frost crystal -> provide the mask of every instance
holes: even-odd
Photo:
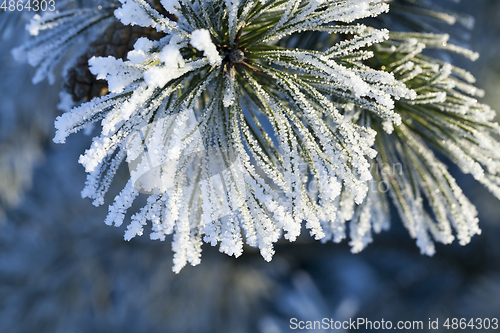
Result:
[[[89,175],[82,195],[100,206],[121,162],[129,163],[130,179],[109,208],[106,224],[120,226],[135,199],[142,193],[147,195],[147,204],[131,217],[125,235],[126,241],[142,233],[151,221],[151,239],[164,240],[173,233],[174,271],[178,272],[186,263],[199,264],[203,242],[219,246],[220,251],[237,257],[242,254],[244,243],[259,248],[264,259],[272,260],[274,243],[282,237],[294,242],[305,226],[316,240],[339,242],[349,234],[352,252],[360,252],[372,239],[372,233],[389,228],[389,198],[392,199],[407,229],[425,255],[434,253],[434,242],[451,243],[455,237],[464,245],[479,231],[476,211],[441,162],[436,159],[426,142],[453,158],[461,168],[500,196],[500,144],[495,138],[499,127],[491,121],[495,113],[469,95],[480,95],[470,74],[422,54],[425,48],[445,49],[475,58],[475,54],[446,42],[450,36],[433,34],[395,33],[351,22],[387,12],[390,4],[381,0],[264,0],[158,1],[155,8],[146,0],[120,0],[121,6],[113,12],[122,23],[154,28],[167,35],[156,42],[141,37],[127,56],[128,60],[94,57],[89,62],[91,72],[108,83],[110,93],[75,108],[57,118],[55,142],[64,142],[67,136],[94,122],[101,122],[101,135],[94,138],[91,147],[79,158]],[[30,62],[36,65],[50,60],[49,51],[67,45],[56,39],[48,49],[36,42],[15,52],[20,57],[26,49],[34,49]],[[34,32],[51,28],[53,17],[34,18],[29,28]],[[91,26],[96,14],[77,13],[81,27]],[[48,74],[51,63],[40,67],[38,78]],[[319,49],[311,41],[320,35],[324,42]],[[75,24],[74,20],[59,18],[57,25]]]
[[[19,47],[13,49],[12,53],[17,60],[27,60],[30,65],[38,67],[37,71],[33,79],[33,83],[38,83],[47,78],[52,85],[55,81],[54,69],[65,54],[69,50],[75,45],[85,43],[89,43],[99,35],[99,32],[110,24],[114,9],[114,1],[108,0],[101,5],[96,6],[94,1],[88,1],[88,7],[80,8],[75,8],[67,4],[61,4],[57,12],[46,11],[41,15],[36,14],[27,25],[26,28],[35,38],[29,42]],[[81,48],[80,52],[85,51],[85,48]]]

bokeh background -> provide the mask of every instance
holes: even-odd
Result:
[[[250,248],[238,259],[228,257],[205,244],[202,263],[196,267],[185,267],[178,276],[171,272],[172,256],[169,239],[165,242],[150,241],[147,235],[128,242],[123,241],[123,229],[104,226],[107,207],[96,208],[79,195],[86,179],[83,167],[77,163],[78,157],[90,144],[90,137],[80,134],[71,136],[65,146],[51,143],[60,83],[31,85],[32,69],[14,62],[8,50],[20,43],[24,25],[22,15],[12,14],[8,19],[19,21],[5,30],[0,51],[0,332],[258,332],[267,333],[290,332],[289,320],[293,317],[303,320],[366,318],[370,320],[422,320],[426,324],[429,318],[500,318],[500,202],[479,185],[450,165],[450,169],[478,209],[483,233],[464,248],[456,244],[447,246],[437,245],[437,254],[431,258],[422,256],[394,213],[391,230],[375,236],[374,242],[360,254],[352,255],[346,242],[339,244],[320,244],[305,236],[295,243],[279,242],[273,262],[266,263],[256,250]],[[486,90],[485,102],[500,111],[500,0],[469,0],[459,4],[449,2],[450,9],[476,17],[476,27],[456,40],[481,53],[481,58],[473,63],[460,58],[451,58],[453,62],[473,72],[478,79],[478,86]],[[123,181],[128,175],[125,167],[118,176]],[[109,199],[119,190],[118,186],[110,192]],[[1,15],[1,24],[6,22],[7,16]]]

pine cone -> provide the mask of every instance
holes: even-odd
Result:
[[[103,34],[94,42],[90,44],[85,54],[79,57],[75,65],[68,72],[65,79],[64,88],[68,93],[72,95],[74,102],[88,101],[95,97],[103,96],[108,92],[106,80],[97,80],[95,75],[90,72],[88,66],[88,60],[94,56],[99,56],[104,57],[111,56],[125,60],[127,54],[133,47],[138,38],[142,37],[146,37],[152,40],[158,40],[166,35],[159,32],[152,28],[147,28],[136,26],[126,26],[117,21],[110,25]]]

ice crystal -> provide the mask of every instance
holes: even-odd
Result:
[[[469,73],[424,54],[429,48],[451,51],[476,59],[477,54],[450,43],[448,35],[432,33],[396,33],[352,22],[386,13],[390,5],[384,0],[210,0],[188,0],[151,2],[143,0],[121,0],[113,15],[124,24],[155,28],[166,36],[155,42],[141,37],[125,59],[94,57],[88,62],[92,73],[108,82],[110,93],[74,108],[56,119],[56,142],[64,142],[67,136],[92,123],[101,122],[101,133],[79,160],[89,174],[82,194],[101,206],[118,167],[125,161],[129,165],[130,179],[109,208],[106,224],[120,226],[127,218],[127,213],[139,195],[147,195],[146,205],[130,217],[125,236],[126,241],[144,233],[144,229],[151,221],[151,239],[164,240],[173,233],[174,271],[178,272],[186,263],[199,264],[203,242],[219,246],[220,251],[237,257],[242,254],[244,243],[259,248],[264,259],[272,260],[273,245],[282,237],[294,242],[304,226],[316,240],[341,242],[346,236],[348,227],[352,252],[360,252],[372,239],[372,233],[389,228],[389,202],[391,198],[407,229],[425,255],[434,253],[434,242],[451,243],[455,237],[464,245],[479,231],[476,211],[429,145],[442,152],[500,197],[500,144],[497,140],[498,126],[491,121],[495,113],[472,97],[481,95]],[[48,50],[63,50],[76,33],[73,28],[50,43],[50,47],[38,40],[15,51],[19,56],[27,49],[33,65],[41,64],[36,79],[49,75],[55,62]],[[412,1],[396,0],[388,2],[404,14],[404,9],[452,24],[451,18]],[[83,29],[108,18],[111,4],[104,15],[78,10],[78,24],[72,19],[66,22]],[[30,30],[53,29],[52,21],[65,28],[64,17],[34,18]],[[318,35],[324,41],[317,47]]]
[[[52,85],[55,81],[55,76],[54,71],[57,65],[69,50],[76,45],[89,43],[98,36],[98,32],[110,23],[116,4],[114,0],[108,0],[104,1],[87,1],[87,7],[80,8],[74,1],[65,1],[59,4],[57,12],[46,11],[41,15],[36,14],[27,25],[26,28],[32,36],[37,36],[32,40],[19,47],[15,48],[12,52],[15,58],[20,61],[27,60],[30,65],[38,67],[37,71],[33,79],[33,83],[38,83],[47,78]],[[67,67],[73,62],[69,59]],[[80,53],[86,50],[82,47]],[[75,55],[79,55],[78,51]]]

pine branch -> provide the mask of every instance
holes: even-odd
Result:
[[[120,0],[121,6],[113,13],[124,24],[153,28],[166,36],[156,41],[140,37],[125,59],[94,57],[89,60],[90,72],[107,82],[110,94],[83,104],[57,118],[55,142],[64,142],[67,136],[94,122],[101,121],[101,133],[79,160],[89,174],[83,196],[92,198],[96,206],[104,203],[107,190],[120,163],[128,162],[131,178],[110,207],[106,224],[120,226],[134,201],[141,193],[149,195],[145,206],[132,216],[124,237],[128,240],[143,233],[148,221],[152,223],[151,239],[162,239],[173,233],[174,269],[176,273],[188,262],[195,266],[200,262],[202,242],[219,245],[220,251],[237,257],[243,252],[243,242],[258,248],[265,260],[272,260],[273,244],[282,236],[293,242],[300,234],[303,222],[314,239],[340,241],[345,238],[348,222],[352,252],[360,252],[372,239],[372,233],[387,229],[390,220],[387,194],[391,198],[409,231],[425,255],[434,253],[433,240],[449,244],[456,236],[462,245],[479,232],[477,212],[428,145],[444,154],[498,195],[500,187],[497,124],[491,122],[495,113],[472,97],[483,95],[469,73],[426,55],[428,49],[448,50],[475,59],[477,54],[448,42],[449,35],[421,32],[424,26],[418,25],[415,32],[391,32],[352,22],[386,13],[390,6],[384,1],[363,0],[309,1],[192,0],[162,1],[163,9],[143,0]],[[68,14],[79,18],[82,27],[64,34],[56,29],[49,36],[59,36],[61,41],[46,48],[43,38],[23,48],[32,51],[32,64],[41,64],[37,78],[46,75],[57,59],[44,50],[63,50],[69,42],[96,21],[111,19],[111,15],[97,17],[94,9],[74,11],[54,18],[63,28]],[[451,17],[421,1],[392,0],[393,17],[425,16],[451,23]],[[38,25],[48,29],[50,17]]]

